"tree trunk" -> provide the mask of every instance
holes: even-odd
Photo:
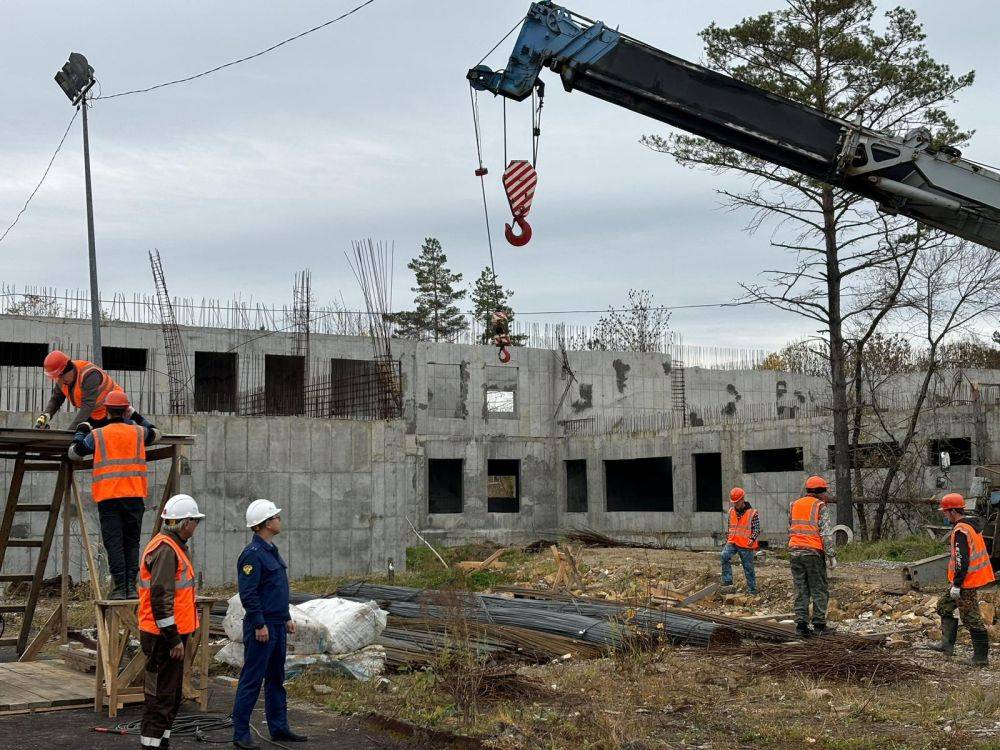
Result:
[[[839,264],[836,221],[833,191],[831,187],[823,187],[822,202],[826,251],[826,259],[832,402],[834,429],[836,492],[837,504],[837,523],[853,528],[852,483],[850,453],[850,413],[847,395],[846,361],[841,308],[841,280]]]
[[[856,343],[854,352],[853,393],[854,401],[851,406],[853,415],[850,442],[849,455],[858,456],[857,446],[859,445],[864,409],[863,365],[864,351],[864,339]],[[870,538],[866,509],[864,503],[857,503],[855,507],[857,515],[860,538],[866,540]],[[852,460],[853,475],[852,484],[852,492],[855,487],[863,488],[860,468],[855,467]]]

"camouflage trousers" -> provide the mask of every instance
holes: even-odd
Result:
[[[970,630],[985,630],[986,626],[979,608],[978,595],[977,589],[962,589],[959,601],[954,601],[947,592],[939,598],[935,609],[941,617],[954,617],[957,608],[962,625]]]
[[[829,598],[826,564],[824,556],[816,554],[791,555],[790,564],[795,592],[794,613],[796,624],[806,624],[810,623],[809,604],[812,603],[812,614],[811,621],[813,625],[825,625]]]

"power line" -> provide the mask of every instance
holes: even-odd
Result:
[[[157,84],[144,88],[96,96],[94,100],[111,99],[136,94],[145,93],[169,86],[187,82],[204,77],[219,71],[262,56],[283,46],[322,29],[346,18],[376,1],[374,0],[366,0],[366,1],[337,17],[322,23],[277,43],[263,50],[229,62],[190,76]]]
[[[55,160],[60,151],[79,112],[79,108],[76,109],[47,165],[41,178],[10,225],[7,228],[0,237],[0,243],[2,243],[9,233],[18,222],[21,217],[26,211],[30,203],[46,179]]]

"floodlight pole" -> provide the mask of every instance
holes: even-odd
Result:
[[[87,212],[90,288],[92,324],[92,350],[91,361],[99,367],[103,366],[102,359],[101,326],[101,309],[98,284],[91,177],[87,107],[87,94],[92,84],[81,93],[79,104],[82,109],[83,142],[85,175],[86,207]]]

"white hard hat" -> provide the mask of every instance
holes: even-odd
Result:
[[[257,499],[250,503],[246,512],[246,524],[247,528],[252,528],[275,516],[279,515],[281,511],[274,503],[266,499]]]
[[[167,520],[200,519],[206,517],[199,510],[198,506],[194,498],[186,494],[173,495],[166,503],[160,518]]]

